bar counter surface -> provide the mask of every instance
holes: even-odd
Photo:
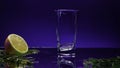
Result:
[[[120,48],[78,48],[76,49],[76,53],[75,62],[76,68],[83,68],[83,61],[90,58],[99,58],[97,59],[102,58],[113,58],[117,56],[120,56]],[[35,68],[39,68],[37,67],[42,68],[58,68],[57,59],[57,49],[55,48],[39,48],[40,52],[38,55],[33,55],[35,56],[37,61],[39,61],[39,63],[35,64],[34,63]]]
[[[83,68],[83,61],[89,58],[112,58],[113,56],[113,58],[117,56],[120,56],[120,48],[77,48],[75,52],[76,52],[75,62],[76,68]],[[30,55],[36,59],[35,61],[37,62],[33,65],[34,67],[35,68],[58,68],[58,64],[57,60],[58,62],[57,57],[57,49],[56,48],[35,48],[36,49],[38,49],[40,52],[38,54],[32,55]],[[35,49],[33,48],[31,48],[29,49]]]

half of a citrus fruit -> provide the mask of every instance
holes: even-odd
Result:
[[[12,34],[8,35],[7,39],[5,41],[5,46],[4,44],[5,48],[6,54],[11,55],[20,55],[26,53],[28,50],[28,45],[24,39],[20,36],[16,34]]]

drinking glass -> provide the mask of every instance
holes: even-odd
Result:
[[[76,41],[77,27],[77,11],[79,10],[67,9],[58,9],[57,11],[56,9],[57,15],[57,19],[58,17],[57,22],[56,32],[57,38],[57,47],[59,52],[63,52],[70,51],[74,50],[74,49],[76,45]]]
[[[57,43],[58,57],[57,56],[58,62],[58,68],[75,68],[75,51],[76,41],[77,27],[77,11],[79,10],[67,9],[58,9],[57,11],[56,9],[57,15],[57,19],[58,17],[57,22],[56,32],[57,38]]]

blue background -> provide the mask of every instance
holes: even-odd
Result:
[[[56,9],[62,8],[73,9],[77,9],[79,10],[78,17],[78,26],[77,43],[77,47],[84,48],[120,48],[120,9],[120,2],[116,0],[112,1],[114,0],[1,0],[0,3],[0,46],[2,47],[6,38],[9,34],[14,33],[21,35],[27,42],[30,47],[42,47],[47,48],[52,47],[56,47],[57,43],[56,40],[56,36],[55,29],[57,20],[56,17],[56,13],[53,11]]]

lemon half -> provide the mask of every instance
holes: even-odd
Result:
[[[8,35],[8,36],[5,42],[5,49],[6,53],[12,55],[12,54],[17,55],[23,54],[27,52],[28,50],[28,45],[24,39],[20,36],[16,34],[12,34]]]

